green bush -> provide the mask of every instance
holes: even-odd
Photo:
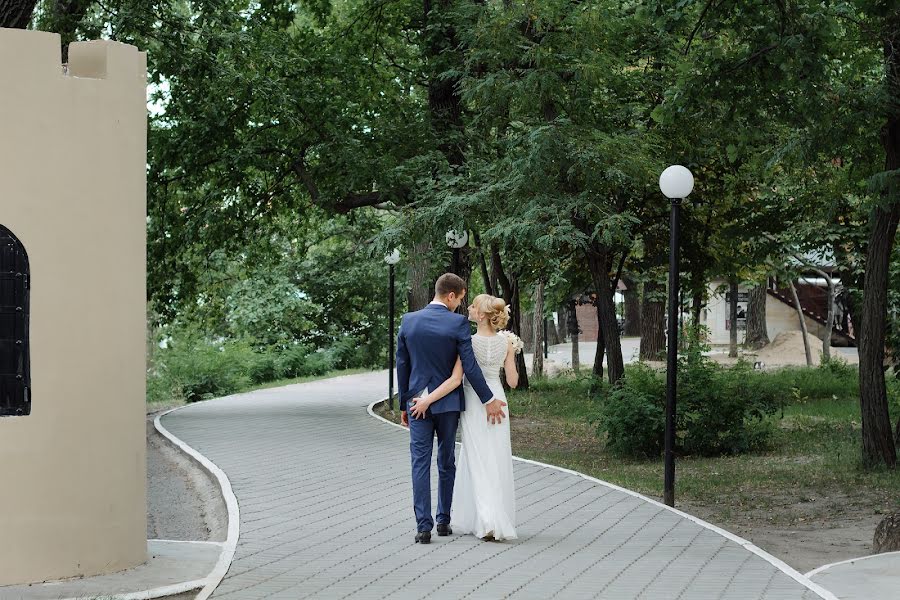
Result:
[[[824,373],[833,376],[838,380],[853,379],[858,379],[858,371],[856,367],[852,366],[845,360],[838,355],[833,354],[830,359],[822,361],[817,369],[820,373]]]
[[[783,404],[781,395],[771,386],[766,384],[764,375],[753,371],[752,366],[745,362],[739,362],[735,367],[725,368],[703,357],[691,357],[680,361],[677,424],[679,431],[680,451],[690,454],[709,455],[733,454],[758,449],[765,446],[772,432],[767,417],[776,413]]]
[[[832,360],[824,362],[818,367],[788,367],[775,371],[762,373],[762,381],[759,385],[770,387],[772,393],[781,394],[786,400],[792,398],[807,400],[856,398],[859,393],[858,369],[838,358],[832,358]]]
[[[333,368],[340,369],[367,368],[373,367],[386,369],[387,363],[386,349],[380,341],[369,340],[363,336],[347,335],[334,342],[328,349],[333,361]]]
[[[238,343],[213,344],[199,338],[192,338],[173,342],[171,347],[158,354],[159,358],[164,364],[168,376],[185,401],[192,402],[228,395],[247,387],[251,381],[245,370],[253,359],[253,353],[248,346]]]
[[[302,377],[307,375],[306,364],[308,356],[314,352],[313,348],[304,344],[298,344],[278,353],[275,360],[277,378],[293,378]]]
[[[738,453],[765,447],[773,430],[768,417],[776,413],[782,405],[782,394],[745,361],[731,368],[722,367],[706,358],[698,351],[680,359],[677,396],[676,437],[677,450],[685,454],[714,455]],[[657,457],[663,450],[665,418],[665,374],[642,364],[628,367],[624,379],[609,391],[600,409],[597,424],[598,434],[606,437],[607,448],[618,454],[639,457]]]
[[[665,420],[665,383],[658,373],[643,363],[628,367],[626,376],[622,382],[611,389],[601,405],[597,426],[598,434],[606,436],[606,447],[616,454],[640,457],[656,457],[662,452]]]
[[[257,384],[264,383],[278,379],[277,357],[276,353],[269,351],[262,352],[255,353],[254,359],[248,366],[248,375],[252,383]]]
[[[179,400],[181,396],[181,390],[166,372],[159,369],[152,369],[148,371],[146,381],[146,399],[148,404],[156,404],[167,403]]]
[[[304,374],[301,376],[315,376],[322,375],[330,371],[334,368],[334,359],[330,352],[324,351],[319,351],[308,356],[303,368]]]

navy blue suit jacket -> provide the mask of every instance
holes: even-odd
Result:
[[[404,315],[398,334],[396,359],[401,410],[406,411],[408,401],[426,389],[433,391],[451,376],[458,356],[461,361],[467,379],[484,404],[495,398],[486,382],[472,350],[471,332],[468,319],[462,315],[452,312],[445,305],[429,304],[424,309]],[[465,410],[465,403],[462,386],[430,405],[429,411],[435,414]]]

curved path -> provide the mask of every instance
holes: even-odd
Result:
[[[403,431],[369,415],[365,406],[384,396],[386,373],[370,373],[252,392],[192,405],[163,416],[162,426],[216,464],[228,477],[240,507],[240,530],[233,563],[212,597],[226,599],[379,598],[517,598],[692,599],[835,599],[803,576],[740,539],[638,495],[571,472],[525,461],[515,461],[519,540],[501,543],[483,542],[471,536],[434,537],[431,546],[415,545],[407,438]]]

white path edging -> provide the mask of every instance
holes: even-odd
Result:
[[[882,557],[894,556],[895,555],[900,556],[900,551],[895,551],[893,552],[889,552],[864,556],[828,564],[824,565],[806,573],[805,576],[809,578],[821,572],[823,572],[833,567]]]
[[[185,582],[138,592],[114,595],[115,600],[150,600],[184,593],[196,590],[205,585],[206,579]],[[92,593],[90,596],[82,596],[75,598],[69,598],[63,600],[94,600],[99,597]]]
[[[215,567],[205,579],[199,581],[200,585],[180,591],[187,591],[191,589],[203,588],[197,596],[196,600],[207,600],[213,592],[225,577],[233,561],[240,533],[240,514],[238,502],[231,485],[230,481],[224,471],[207,458],[167,430],[161,423],[162,417],[176,411],[188,407],[182,406],[163,412],[155,417],[154,424],[157,431],[199,463],[218,480],[228,513],[228,527],[226,541],[221,544],[222,550],[218,561]],[[161,596],[127,596],[124,600],[142,600]],[[178,592],[170,592],[165,595],[171,595]]]
[[[824,600],[839,600],[834,594],[809,579],[808,575],[803,575],[776,557],[766,552],[749,541],[734,534],[698,518],[631,490],[607,482],[576,471],[540,462],[513,456],[513,460],[549,468],[579,476],[585,479],[638,498],[653,505],[673,512],[736,543],[765,560],[784,573],[799,583],[817,594]],[[369,404],[367,409],[370,416],[407,432],[406,427],[388,420],[375,413],[373,408],[387,399],[383,399]]]

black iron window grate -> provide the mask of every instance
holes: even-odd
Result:
[[[0,224],[0,416],[22,416],[30,414],[31,408],[30,388],[29,333],[29,300],[30,278],[28,258],[23,245],[9,229]]]

